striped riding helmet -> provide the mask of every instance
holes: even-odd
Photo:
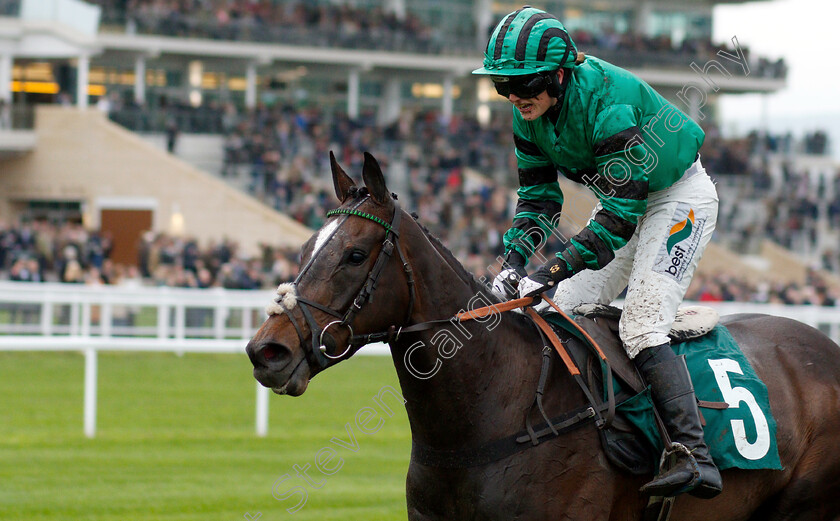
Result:
[[[531,74],[556,70],[561,67],[573,67],[576,63],[577,49],[562,23],[555,17],[541,10],[526,6],[505,16],[492,33],[486,50],[482,68],[474,70],[472,74],[483,75],[514,76]]]

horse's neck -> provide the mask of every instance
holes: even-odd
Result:
[[[521,315],[506,313],[483,321],[451,322],[424,332],[408,335],[392,345],[392,353],[402,388],[414,438],[426,444],[442,447],[458,447],[471,442],[482,442],[517,432],[534,399],[541,366],[541,346],[537,330]],[[448,264],[415,267],[418,278],[418,296],[414,316],[416,322],[453,317],[459,311],[481,307],[481,300],[492,301],[492,296],[475,297],[481,290]]]
[[[529,336],[520,336],[522,327],[510,327],[510,320],[503,320],[491,333],[480,323],[450,324],[432,331],[405,338],[391,347],[414,437],[428,445],[457,446],[493,432],[511,434],[521,422],[523,415],[535,395],[534,374],[539,372],[539,348],[534,346],[534,356],[528,356],[522,345],[532,340]]]

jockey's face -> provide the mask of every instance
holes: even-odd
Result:
[[[557,98],[549,96],[546,90],[541,90],[543,91],[531,97],[521,97],[511,91],[506,97],[519,111],[524,120],[530,121],[538,118],[544,114],[547,110],[558,102]],[[562,82],[563,74],[563,69],[557,71],[558,76],[558,80]]]
[[[514,104],[519,111],[523,119],[527,121],[535,120],[541,116],[552,106],[557,102],[557,99],[549,96],[546,91],[544,91],[537,96],[530,98],[521,98],[512,93],[508,97],[509,101]]]

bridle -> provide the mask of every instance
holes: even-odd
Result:
[[[307,355],[308,362],[322,370],[347,357],[353,347],[360,347],[371,342],[381,340],[396,340],[402,327],[392,326],[384,332],[361,335],[355,335],[351,323],[364,304],[371,301],[379,279],[386,265],[396,249],[406,275],[409,292],[409,304],[403,324],[407,324],[413,311],[415,296],[415,283],[412,270],[399,244],[399,230],[402,212],[395,196],[393,196],[394,214],[389,224],[379,217],[357,210],[371,196],[367,195],[350,208],[339,208],[327,212],[327,217],[343,216],[341,221],[324,241],[325,245],[350,217],[360,217],[374,222],[385,228],[386,232],[380,251],[365,281],[350,304],[344,312],[332,309],[306,298],[299,296],[295,297],[304,320],[311,332],[312,349]],[[324,337],[332,338],[328,331],[333,325],[337,328],[346,327],[350,333],[347,346],[341,354],[329,354]],[[310,308],[316,309],[336,318],[322,328],[317,323]],[[298,335],[301,345],[305,345],[306,337],[301,326],[289,310],[287,314]],[[299,273],[292,284],[296,287],[315,260],[314,254]]]
[[[340,216],[341,220],[322,243],[327,243],[350,217],[360,217],[381,225],[386,231],[380,251],[364,282],[345,311],[341,312],[300,296],[296,296],[297,305],[285,310],[299,338],[301,349],[307,342],[302,326],[293,315],[294,308],[299,307],[304,321],[310,330],[312,348],[305,353],[307,363],[314,369],[322,370],[352,355],[351,349],[376,341],[394,342],[403,334],[426,330],[457,320],[462,321],[480,318],[488,314],[504,312],[529,305],[533,299],[528,297],[488,306],[484,308],[459,313],[452,318],[435,320],[409,325],[415,301],[415,283],[412,270],[399,243],[399,229],[403,212],[393,194],[394,213],[389,224],[379,217],[357,210],[370,196],[366,195],[350,208],[339,208],[327,212],[327,218]],[[461,451],[439,450],[413,441],[412,459],[425,465],[449,468],[463,468],[499,460],[538,444],[541,438],[562,433],[577,427],[594,418],[598,427],[602,428],[611,422],[615,409],[615,399],[612,382],[612,370],[602,350],[591,336],[571,319],[549,299],[542,295],[542,299],[548,302],[566,321],[586,338],[588,347],[596,353],[606,366],[605,377],[608,399],[599,405],[583,381],[580,372],[555,332],[531,307],[527,311],[537,325],[544,343],[542,369],[534,402],[546,423],[546,427],[535,432],[526,414],[526,432],[516,434],[477,448],[473,447]],[[396,249],[406,275],[409,294],[409,304],[402,326],[390,326],[386,331],[355,335],[351,324],[356,315],[366,303],[371,301],[381,274]],[[550,419],[543,408],[542,397],[550,369],[551,351],[546,338],[550,340],[589,401],[589,405],[556,419]],[[332,326],[345,327],[349,330],[348,344],[340,354],[329,354],[324,337],[332,338],[328,331]],[[321,329],[310,308],[316,309],[335,318]],[[295,288],[316,259],[315,251],[292,284]],[[602,410],[606,413],[607,419],[602,418]]]

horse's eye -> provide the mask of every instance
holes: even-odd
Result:
[[[352,250],[347,257],[347,261],[349,264],[357,266],[362,264],[367,258],[367,253],[361,250]]]

